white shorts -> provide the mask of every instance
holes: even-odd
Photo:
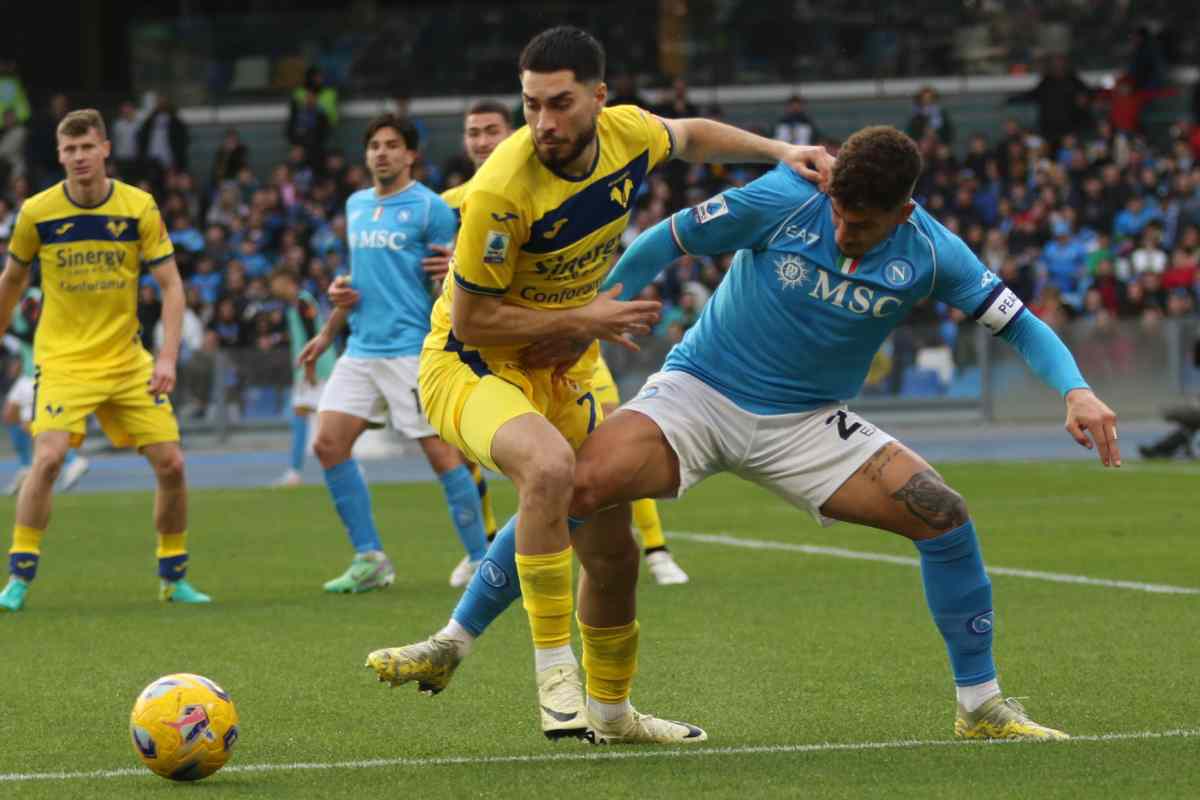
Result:
[[[680,461],[679,495],[712,474],[729,472],[764,487],[798,507],[808,510],[819,523],[828,527],[835,521],[820,515],[820,507],[879,449],[895,439],[838,403],[809,412],[775,415],[757,415],[744,410],[702,381],[680,370],[653,374],[636,397],[621,407],[648,416],[662,431]]]
[[[32,422],[35,398],[35,380],[28,376],[22,376],[16,380],[10,389],[6,398],[6,403],[17,405],[20,410],[20,421],[27,423]]]
[[[307,382],[303,377],[293,381],[291,396],[291,404],[293,408],[318,409],[324,389],[329,381],[319,381],[314,385]]]
[[[418,391],[418,356],[367,359],[343,356],[337,360],[332,374],[326,383],[318,408],[319,412],[334,411],[358,417],[378,425],[390,421],[393,428],[405,436],[416,440],[436,435],[420,406]]]

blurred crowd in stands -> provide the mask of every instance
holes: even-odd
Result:
[[[1036,88],[1008,100],[1037,106],[1037,126],[1027,130],[1011,118],[993,133],[962,136],[932,87],[914,97],[910,119],[878,119],[904,129],[918,142],[926,163],[915,198],[970,246],[1045,321],[1061,331],[1074,319],[1095,336],[1069,341],[1088,369],[1120,370],[1137,350],[1112,331],[1152,330],[1166,318],[1195,316],[1200,282],[1200,130],[1181,115],[1166,140],[1153,147],[1141,129],[1144,110],[1173,90],[1151,62],[1140,73],[1136,64],[1107,90],[1087,86],[1061,57],[1051,61]],[[330,281],[349,267],[343,204],[351,193],[370,184],[359,154],[330,147],[331,131],[340,124],[337,93],[314,67],[293,94],[283,134],[290,146],[287,159],[263,173],[249,167],[248,147],[236,127],[227,130],[211,164],[192,162],[188,127],[166,97],[144,104],[126,102],[108,116],[113,174],[155,193],[175,247],[188,301],[177,405],[185,416],[204,416],[221,391],[247,415],[254,387],[291,384],[283,306],[270,295],[267,276],[276,265],[288,265],[323,304]],[[58,94],[41,111],[32,111],[11,63],[0,63],[0,242],[6,242],[22,199],[62,177],[55,150],[54,125],[72,103]],[[915,365],[935,374],[923,393],[945,393],[972,356],[962,314],[931,302],[882,351],[868,390],[893,394],[919,390],[904,383]],[[725,165],[694,166],[675,160],[650,177],[638,199],[625,242],[674,211],[754,179],[763,168]],[[712,259],[685,257],[670,265],[646,294],[664,301],[661,337],[676,342],[695,321],[731,264],[728,255]],[[799,144],[822,143],[835,153],[839,142],[826,136],[800,96],[793,96],[775,120],[763,119],[758,131]],[[658,106],[645,102],[630,79],[615,76],[609,104],[636,103],[666,117],[722,116],[721,107],[697,107],[679,79]],[[417,177],[439,191],[471,177],[471,163],[463,156],[442,164],[418,162]],[[142,282],[140,312],[146,346],[153,349],[161,333],[158,291],[149,276]],[[405,112],[408,97],[395,100]]]

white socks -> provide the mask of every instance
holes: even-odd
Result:
[[[455,620],[451,618],[445,627],[436,634],[437,635],[451,639],[457,642],[460,656],[464,657],[469,655],[476,637]]]
[[[535,648],[535,670],[539,673],[551,667],[560,665],[577,666],[578,662],[570,645],[560,646],[562,647],[542,649]]]
[[[994,679],[987,682],[970,686],[956,686],[957,702],[962,705],[967,712],[975,712],[984,702],[1001,693],[998,680]]]
[[[633,711],[628,698],[617,703],[605,703],[587,696],[587,705],[589,713],[603,722],[612,722],[620,719]]]

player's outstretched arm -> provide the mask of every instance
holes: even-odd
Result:
[[[607,291],[618,285],[622,286],[618,299],[629,300],[638,296],[645,287],[650,284],[665,267],[684,254],[671,233],[671,218],[666,218],[640,234],[621,257],[602,284],[601,291]]]
[[[1097,448],[1102,465],[1119,467],[1122,463],[1117,441],[1116,414],[1093,393],[1081,374],[1071,353],[1050,327],[1030,313],[1021,313],[998,334],[1017,350],[1035,374],[1046,384],[1064,396],[1067,408],[1066,430],[1081,445],[1090,449]]]
[[[476,347],[529,344],[550,337],[590,340],[601,339],[615,342],[635,352],[638,348],[627,336],[647,334],[660,317],[661,304],[655,301],[636,301],[624,302],[617,299],[618,289],[603,292],[587,305],[569,309],[533,309],[505,302],[503,298],[471,293],[459,287],[452,298],[452,326],[455,337],[466,344]]]
[[[824,186],[829,179],[835,159],[822,146],[801,146],[767,138],[717,121],[697,118],[674,120],[663,120],[674,140],[676,157],[692,163],[785,163],[807,180],[819,186]]]
[[[13,311],[22,294],[29,277],[29,270],[11,256],[7,258],[5,267],[0,276],[0,332],[7,331],[11,322]]]

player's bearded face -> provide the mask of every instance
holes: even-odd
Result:
[[[561,170],[580,166],[575,163],[596,139],[597,120],[606,95],[605,84],[586,85],[575,81],[573,72],[565,70],[549,74],[526,72],[522,78],[525,117],[533,136],[535,151],[540,161],[550,169]]]

